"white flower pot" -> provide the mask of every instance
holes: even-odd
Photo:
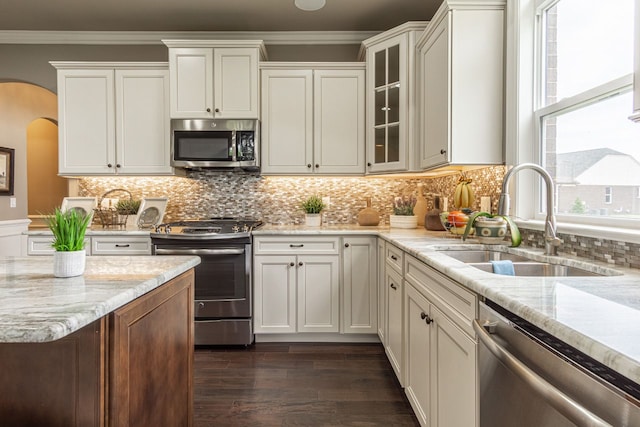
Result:
[[[319,227],[321,224],[321,214],[305,214],[305,224],[306,226],[315,227]]]
[[[417,220],[418,220],[417,216],[390,215],[390,228],[397,228],[412,229],[417,227]]]
[[[86,253],[85,249],[78,251],[72,251],[68,252],[58,251],[54,252],[54,256],[53,260],[54,266],[54,276],[62,278],[78,276],[83,274],[85,269]]]

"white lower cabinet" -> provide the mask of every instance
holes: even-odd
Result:
[[[134,236],[123,233],[122,234],[96,235],[86,236],[84,240],[87,255],[99,256],[104,255],[151,255],[151,241],[149,236]],[[53,239],[53,235],[29,235],[27,238],[27,255],[52,255],[54,251],[51,245]]]
[[[406,256],[405,263],[405,363],[405,393],[421,425],[435,427],[460,426],[476,426],[478,422],[477,411],[477,344],[471,328],[471,322],[476,314],[477,300],[475,295],[436,272],[413,257]]]
[[[326,255],[307,255],[297,257],[297,305],[298,309],[297,318],[297,332],[339,332],[339,257]]]
[[[386,303],[386,313],[387,317],[386,330],[385,351],[395,373],[401,385],[404,386],[403,352],[403,284],[402,277],[394,270],[387,267],[385,282],[387,298]]]
[[[343,238],[342,291],[342,333],[357,333],[376,334],[378,330],[377,283],[377,271],[376,267],[377,247],[375,237],[358,237],[352,236]]]
[[[386,303],[387,299],[386,295],[385,266],[385,260],[386,256],[385,247],[386,245],[384,240],[378,237],[377,244],[377,283],[378,327],[378,335],[383,347],[386,343]]]
[[[91,255],[151,255],[151,241],[149,236],[133,236],[120,235],[116,236],[91,236]]]
[[[254,331],[259,333],[339,332],[339,310],[340,294],[339,269],[340,265],[338,237],[292,239],[276,237],[255,237],[254,242]]]

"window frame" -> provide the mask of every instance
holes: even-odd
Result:
[[[507,165],[514,165],[527,162],[542,164],[542,120],[549,115],[557,115],[582,107],[613,95],[633,90],[633,73],[624,76],[596,87],[549,105],[543,107],[541,86],[544,69],[542,42],[543,38],[542,31],[543,11],[556,4],[561,0],[518,0],[508,4],[507,14],[512,25],[507,27],[506,82],[506,143],[505,152]],[[515,217],[517,222],[524,227],[542,230],[544,226],[544,186],[538,176],[530,172],[522,172],[514,177],[515,187],[510,190],[514,201],[511,215]],[[557,214],[558,230],[596,237],[611,237],[611,230],[605,227],[611,222],[609,218],[601,218],[589,216]],[[616,219],[617,233],[640,243],[640,220]],[[517,197],[522,193],[529,197]],[[636,8],[640,2],[636,0]],[[636,37],[635,42],[640,43]]]

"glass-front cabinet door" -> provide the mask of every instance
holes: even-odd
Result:
[[[362,41],[361,59],[366,61],[367,76],[366,91],[366,138],[367,174],[375,174],[393,172],[419,171],[419,146],[416,138],[418,131],[416,107],[417,103],[417,79],[415,69],[415,49],[417,37],[426,29],[427,21],[410,21]]]
[[[367,128],[368,144],[368,157],[367,172],[372,173],[386,171],[407,170],[406,149],[406,121],[407,69],[406,65],[407,45],[406,35],[402,34],[368,49],[367,55],[368,69],[373,71],[369,77],[368,86],[368,113]]]

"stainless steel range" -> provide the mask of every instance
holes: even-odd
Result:
[[[179,221],[160,224],[151,235],[152,250],[155,255],[199,255],[202,261],[195,269],[195,345],[250,345],[254,339],[252,324],[252,300],[251,287],[252,243],[251,232],[262,225],[261,221],[249,219],[223,218],[211,218],[211,219]]]

